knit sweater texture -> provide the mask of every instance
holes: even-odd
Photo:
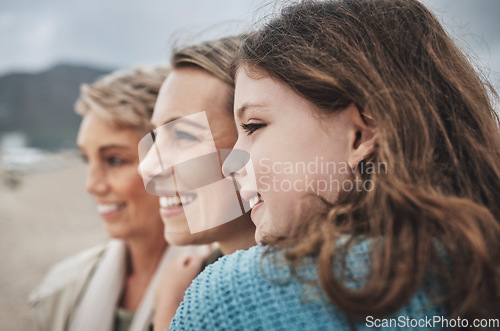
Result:
[[[317,266],[313,259],[305,260],[303,265],[296,270],[299,276],[317,284],[312,286],[292,275],[289,267],[276,261],[280,254],[273,253],[263,256],[266,246],[255,246],[246,251],[238,251],[231,255],[222,258],[205,269],[193,282],[186,292],[184,300],[178,308],[169,330],[301,330],[349,330],[353,327],[357,330],[375,330],[375,319],[357,320],[350,320],[327,300],[317,283]],[[397,329],[413,329],[404,322],[412,319],[420,321],[432,320],[433,316],[446,316],[446,309],[442,306],[432,304],[427,290],[420,289],[410,301],[391,317],[393,324],[382,328],[386,330]],[[346,282],[347,286],[355,288],[361,286],[363,277],[367,275],[370,266],[369,245],[365,242],[350,250],[346,257],[346,274],[359,280]],[[421,287],[426,288],[427,279]],[[382,320],[377,325],[382,326]]]

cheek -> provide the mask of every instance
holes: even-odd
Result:
[[[214,183],[223,179],[219,157],[218,153],[212,152],[193,159],[180,165],[178,165],[174,168],[175,172],[175,177],[179,190],[184,191],[196,190],[207,185]]]
[[[274,216],[287,219],[290,216],[294,214],[297,203],[301,197],[301,193],[293,190],[288,191],[283,189],[282,191],[274,192],[273,193],[269,200],[270,211]]]
[[[139,181],[135,179],[133,183],[131,182],[127,189],[129,200],[130,205],[134,207],[131,210],[135,219],[139,220],[143,220],[151,225],[156,223],[161,224],[159,210],[160,207],[159,202],[159,198],[146,192],[143,185],[142,181],[139,177]]]
[[[237,128],[236,130],[236,125],[232,117],[227,117],[220,121],[219,120],[220,125],[213,127],[212,133],[215,145],[217,149],[231,149],[234,145],[238,137]]]
[[[217,151],[219,151],[223,159],[222,162],[224,162],[225,158],[233,148],[235,146],[237,139],[237,135],[232,133],[227,136],[221,138],[215,139],[215,143]]]
[[[264,219],[261,224],[261,232],[277,235],[282,235],[287,233],[291,227],[297,216],[296,211],[296,204],[292,201],[298,201],[298,196],[292,192],[288,192],[286,193],[279,193],[268,198],[265,204],[265,210]]]
[[[114,180],[114,188],[115,192],[123,198],[129,200],[142,200],[147,199],[154,196],[150,195],[145,191],[144,184],[142,177],[138,174],[136,170],[136,166],[132,166],[118,176],[115,176]]]

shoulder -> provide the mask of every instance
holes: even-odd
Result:
[[[329,329],[350,329],[353,324],[360,329],[365,329],[368,321],[351,321],[330,303],[323,293],[317,281],[317,264],[313,259],[307,260],[295,270],[298,277],[293,276],[289,268],[280,262],[284,252],[277,251],[266,254],[267,247],[257,246],[245,251],[239,251],[223,258],[206,268],[193,282],[186,292],[184,300],[179,307],[171,325],[171,330],[214,329],[236,330],[255,329],[274,329],[278,330],[297,329],[306,330]],[[444,313],[441,307],[433,306],[426,293],[420,290],[394,317],[422,318]],[[346,257],[346,264],[353,275],[365,274],[369,269],[369,244],[363,243],[352,248]],[[360,284],[345,284],[356,287]]]
[[[171,325],[171,329],[176,330],[213,329],[237,329],[238,324],[232,321],[227,321],[226,315],[244,321],[239,315],[238,302],[243,294],[242,289],[249,286],[254,286],[253,279],[257,273],[258,261],[262,248],[258,247],[253,247],[246,251],[238,251],[230,255],[222,257],[216,262],[207,266],[192,283],[186,292],[184,299],[178,309],[175,317]],[[224,324],[231,322],[234,328]]]
[[[283,265],[274,263],[275,254],[265,254],[267,248],[262,246],[255,246],[246,251],[238,251],[231,255],[222,258],[208,267],[195,279],[185,295],[184,300],[179,307],[171,326],[171,330],[214,329],[236,330],[249,329],[285,329],[296,328],[306,330],[311,328],[310,321],[315,320],[314,328],[332,326],[331,313],[332,308],[325,300],[318,288],[297,280],[291,276],[290,269]],[[304,275],[314,281],[315,268],[311,265],[304,269]]]
[[[61,291],[75,283],[80,283],[85,282],[85,279],[88,278],[92,271],[98,263],[106,250],[109,244],[103,244],[85,250],[65,259],[51,267],[42,281],[30,295],[29,299],[30,303],[35,304],[43,299],[52,295],[57,292]]]

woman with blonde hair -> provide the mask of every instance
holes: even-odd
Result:
[[[251,220],[256,224],[256,240],[263,245],[224,258],[207,268],[191,285],[171,324],[171,330],[217,329],[252,330],[294,330],[432,328],[499,328],[498,309],[500,302],[500,148],[499,119],[492,106],[487,87],[429,10],[417,0],[327,0],[323,1],[302,1],[288,7],[244,42],[237,63],[234,111],[239,135],[235,148],[249,151],[251,162],[242,162],[236,153],[229,156],[223,166],[226,176],[233,175],[241,185],[241,197],[252,202]]]
[[[32,294],[31,301],[35,305],[39,330],[149,330],[153,317],[154,288],[161,271],[170,258],[177,254],[177,249],[168,245],[163,236],[163,225],[158,211],[159,205],[158,198],[147,193],[137,170],[139,162],[137,147],[140,138],[150,130],[150,120],[160,87],[169,72],[168,68],[159,66],[151,68],[137,68],[115,72],[81,88],[81,94],[75,105],[76,110],[83,118],[78,135],[77,142],[87,166],[86,190],[95,198],[98,212],[103,220],[106,231],[112,239],[106,244],[90,249],[59,263],[51,269],[43,282]]]
[[[168,242],[177,245],[197,245],[217,242],[218,248],[208,258],[191,256],[178,259],[165,271],[158,294],[156,329],[168,326],[187,288],[194,277],[198,275],[203,267],[215,261],[220,257],[255,245],[254,237],[255,227],[250,219],[248,210],[239,199],[233,183],[222,175],[221,166],[237,139],[237,131],[232,114],[232,107],[234,96],[234,81],[231,75],[231,67],[242,41],[242,35],[201,43],[174,50],[171,61],[172,71],[161,88],[152,118],[155,130],[141,141],[144,151],[140,169],[148,191],[160,197],[160,213],[165,224],[165,236]]]

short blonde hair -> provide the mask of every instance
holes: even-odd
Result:
[[[102,77],[92,84],[83,84],[81,87],[81,94],[75,104],[75,112],[84,117],[91,110],[110,123],[116,126],[136,129],[142,132],[149,130],[151,127],[150,121],[158,94],[161,86],[170,71],[168,67],[164,66],[157,66],[155,67],[136,67],[132,69],[122,70],[117,71]]]
[[[204,42],[184,47],[184,48],[174,50],[171,59],[171,64],[174,69],[186,66],[196,66],[208,72],[226,83],[231,87],[231,91],[227,101],[227,109],[232,113],[234,94],[234,89],[233,66],[240,47],[243,42],[245,35],[228,37],[217,40]]]

